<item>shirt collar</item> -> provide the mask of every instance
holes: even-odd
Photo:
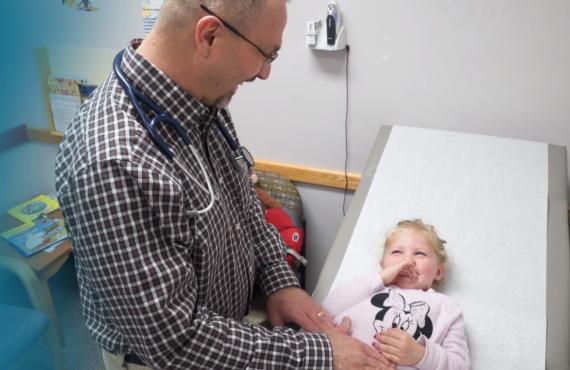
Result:
[[[217,113],[218,110],[202,103],[195,98],[181,87],[172,79],[137,52],[136,49],[142,41],[141,39],[135,39],[130,42],[125,51],[121,65],[123,72],[132,85],[147,97],[157,104],[163,112],[168,112],[176,119],[187,129],[192,125],[198,124],[200,126],[208,124]]]

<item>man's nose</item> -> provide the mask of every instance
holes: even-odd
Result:
[[[268,65],[263,67],[259,73],[258,72],[257,78],[264,80],[265,80],[269,77],[271,70],[271,64]]]

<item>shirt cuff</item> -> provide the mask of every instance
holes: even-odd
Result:
[[[424,356],[421,361],[417,363],[417,364],[413,366],[419,370],[429,370],[434,368],[437,363],[436,355],[432,343],[427,340],[425,336],[422,335],[417,342],[424,346],[425,346],[425,351]]]
[[[289,287],[300,287],[298,280],[291,268],[283,260],[283,263],[276,264],[268,267],[261,272],[260,279],[260,286],[264,294],[268,296],[281,289]]]
[[[333,360],[332,345],[327,335],[322,333],[304,333],[302,332],[298,334],[303,336],[304,345],[305,351],[303,364],[301,368],[305,370],[314,370],[333,369]]]

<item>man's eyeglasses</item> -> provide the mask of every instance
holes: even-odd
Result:
[[[272,54],[268,54],[261,49],[257,44],[250,40],[241,33],[233,26],[227,22],[222,18],[218,15],[212,11],[203,4],[200,4],[200,7],[207,13],[219,19],[222,24],[236,35],[238,36],[253,46],[266,60],[264,66],[265,67],[269,66],[278,56],[278,52],[273,52]]]

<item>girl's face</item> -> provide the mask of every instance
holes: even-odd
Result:
[[[442,280],[445,272],[445,265],[440,262],[427,238],[420,232],[413,229],[402,229],[395,237],[391,244],[385,249],[381,264],[382,268],[407,260],[413,265],[417,274],[416,275],[405,272],[399,274],[392,283],[402,288],[427,290],[431,288],[434,281]]]

